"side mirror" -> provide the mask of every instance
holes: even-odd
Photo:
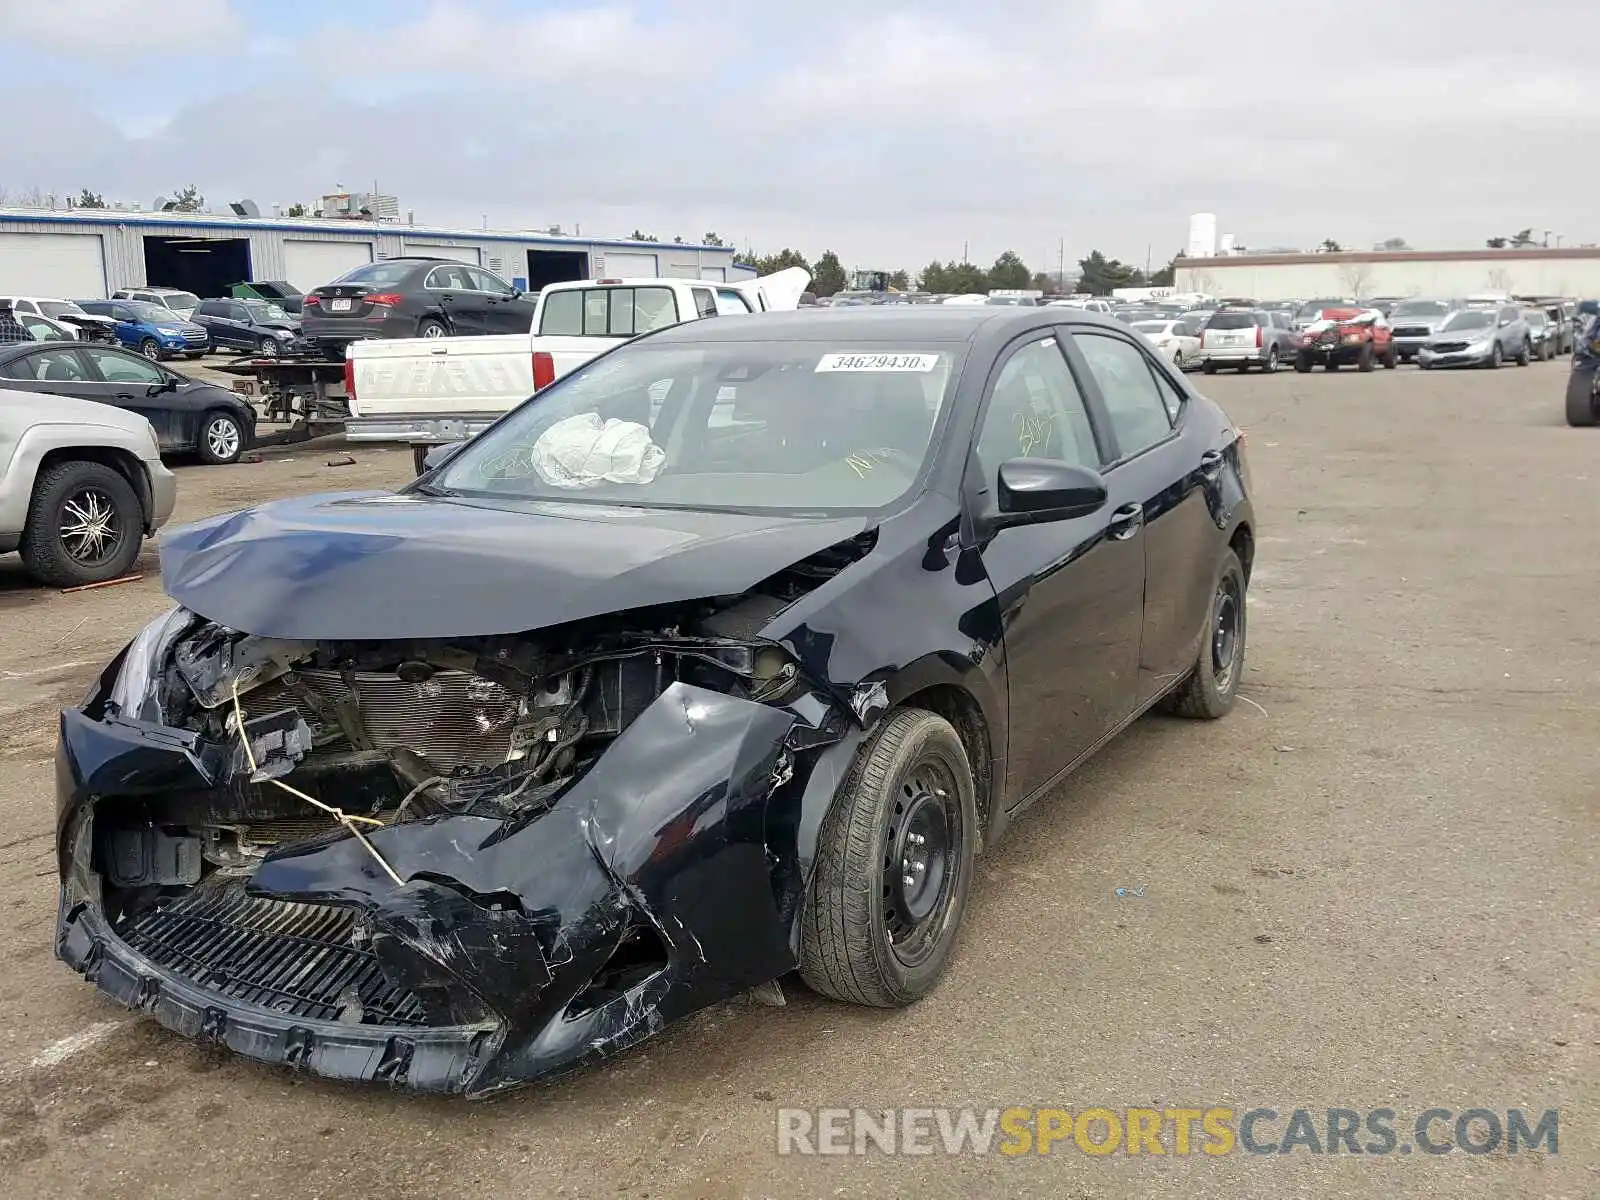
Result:
[[[177,380],[168,377],[162,383],[150,385],[147,389],[147,396],[153,397],[177,391],[178,385]]]
[[[513,287],[506,294],[506,299],[513,301],[520,299],[525,293],[520,289]]]
[[[436,445],[422,457],[420,474],[434,470],[444,465],[469,443],[465,441]]]
[[[1050,459],[1016,458],[1002,463],[998,471],[998,527],[1064,520],[1091,514],[1103,508],[1108,498],[1107,486],[1099,473],[1087,468]]]

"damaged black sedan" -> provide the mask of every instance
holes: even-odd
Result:
[[[617,1052],[692,1011],[795,972],[815,991],[858,1004],[905,1006],[933,989],[952,954],[977,854],[1059,779],[1149,708],[1212,719],[1230,711],[1243,667],[1253,532],[1241,433],[1122,325],[1066,309],[942,308],[714,319],[666,329],[621,346],[547,389],[399,492],[303,497],[216,517],[166,536],[163,581],[177,607],[140,633],[61,723],[57,776],[61,904],[56,953],[111,997],[186,1035],[329,1077],[480,1097]]]

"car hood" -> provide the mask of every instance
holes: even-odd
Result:
[[[867,518],[801,518],[550,503],[491,504],[461,498],[366,492],[296,498],[220,516],[170,531],[161,540],[164,590],[179,604],[221,625],[260,636],[294,640],[421,639],[503,635],[627,609],[741,593],[775,572],[865,530]]]
[[[1496,331],[1494,326],[1465,329],[1457,329],[1445,330],[1435,328],[1428,338],[1428,342],[1473,342],[1487,340],[1493,336]]]

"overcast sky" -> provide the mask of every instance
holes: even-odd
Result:
[[[0,0],[0,189],[93,190],[139,204],[194,181],[214,206],[247,195],[267,210],[344,186],[395,192],[421,222],[511,228],[559,224],[601,237],[643,231],[693,240],[709,229],[760,249],[836,247],[848,266],[916,267],[963,253],[984,264],[1009,247],[1035,267],[1053,267],[1062,238],[1069,262],[1096,248],[1141,265],[1148,251],[1159,264],[1185,244],[1188,214],[1208,210],[1245,245],[1314,245],[1327,236],[1357,248],[1397,235],[1420,247],[1471,247],[1529,226],[1562,234],[1566,245],[1600,241],[1600,149],[1579,153],[1599,105],[1600,7],[1566,0],[1339,0],[1338,4],[1254,7],[1214,0],[941,0],[598,3],[560,0]]]

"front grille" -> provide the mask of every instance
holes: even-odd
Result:
[[[1430,335],[1429,327],[1421,326],[1416,327],[1402,326],[1394,328],[1393,333],[1397,337],[1425,337]]]
[[[199,885],[170,903],[138,917],[119,934],[128,945],[158,965],[228,999],[302,1019],[380,1025],[421,1026],[430,1024],[421,1002],[411,991],[393,987],[386,981],[372,952],[354,945],[355,911],[347,908],[290,902],[246,895],[241,878]]]
[[[358,698],[360,720],[375,749],[408,748],[444,771],[505,761],[510,755],[512,730],[519,712],[519,699],[506,688],[469,672],[442,670],[415,684],[388,673],[354,672],[350,678]],[[331,747],[348,744],[329,714],[350,699],[350,690],[339,671],[303,669],[284,679],[269,682],[244,697],[244,706],[253,717],[294,707],[318,735],[319,743]]]
[[[1467,342],[1448,342],[1434,344],[1429,348],[1438,353],[1453,353],[1463,351],[1467,348]]]

